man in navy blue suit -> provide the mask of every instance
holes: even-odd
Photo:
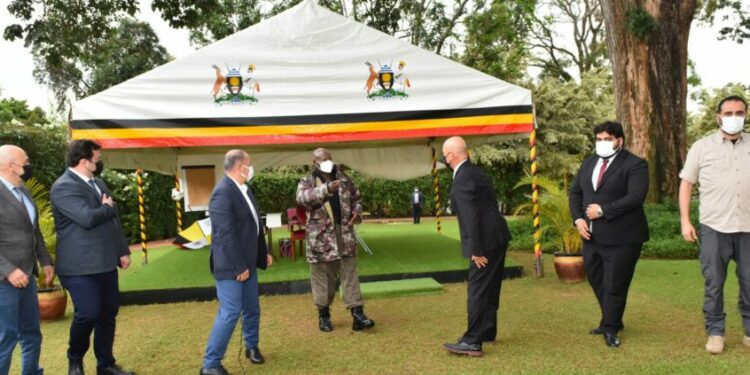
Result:
[[[221,363],[237,321],[241,314],[243,319],[242,330],[246,348],[245,356],[254,364],[262,364],[264,359],[258,347],[260,309],[258,295],[257,269],[264,269],[272,264],[273,259],[268,253],[259,214],[257,202],[246,184],[252,179],[254,173],[250,156],[242,150],[231,150],[226,153],[224,161],[225,176],[217,185],[213,191],[209,205],[209,210],[212,227],[212,241],[210,259],[211,270],[215,279],[219,308],[208,342],[200,375],[224,375],[228,373]]]

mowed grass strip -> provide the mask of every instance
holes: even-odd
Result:
[[[365,311],[376,323],[376,327],[368,332],[352,332],[350,315],[338,300],[332,305],[333,333],[320,333],[317,327],[317,314],[310,295],[261,296],[262,309],[260,347],[268,361],[260,367],[252,366],[244,357],[238,358],[240,347],[239,329],[233,337],[223,364],[234,374],[240,374],[240,362],[247,373],[292,374],[746,374],[750,365],[750,349],[741,345],[742,331],[737,306],[737,283],[732,269],[726,286],[727,346],[725,354],[714,356],[705,353],[702,310],[703,283],[698,261],[641,260],[638,265],[624,321],[626,328],[621,334],[623,345],[618,350],[606,347],[601,336],[591,336],[586,332],[598,324],[599,310],[589,286],[585,283],[570,285],[557,282],[550,258],[545,256],[546,277],[541,279],[530,277],[505,281],[502,292],[498,342],[484,346],[485,357],[477,359],[454,356],[441,349],[442,343],[456,340],[464,331],[466,319],[466,284],[447,284],[442,294],[367,300]],[[119,317],[115,350],[118,362],[137,371],[139,375],[158,374],[194,374],[200,367],[206,342],[217,308],[216,302],[122,307]],[[67,364],[66,351],[71,311],[63,321],[43,323],[42,363],[49,374],[65,374]],[[534,257],[527,253],[512,253],[528,270]],[[85,364],[90,373],[96,368],[92,353],[88,353]],[[19,373],[19,351],[14,356],[13,374]]]
[[[442,221],[444,235],[437,234],[434,222],[425,219],[420,225],[403,222],[384,224],[367,223],[359,226],[358,231],[372,251],[372,256],[360,249],[358,257],[358,270],[360,276],[459,270],[466,270],[469,262],[461,256],[457,224],[454,218]],[[142,252],[137,252],[132,255],[133,262],[130,269],[121,272],[120,287],[122,291],[128,291],[201,287],[210,287],[215,284],[209,269],[209,248],[197,250],[179,250],[171,246],[151,249],[148,256],[149,264],[144,266]],[[259,272],[259,283],[266,283],[309,279],[309,266],[303,255],[292,259],[276,257],[273,266],[267,270]],[[274,229],[275,254],[279,253],[276,245],[281,238],[289,238],[285,228]],[[506,262],[506,266],[518,265],[510,257]]]
[[[411,279],[385,281],[360,283],[362,295],[366,299],[403,296],[411,296],[440,293],[443,291],[443,286],[432,278],[417,278]]]

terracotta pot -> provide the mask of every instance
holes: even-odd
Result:
[[[58,319],[64,316],[67,304],[67,294],[61,286],[55,286],[51,288],[42,288],[38,290],[38,297],[41,320],[49,321]]]
[[[584,281],[586,277],[584,266],[583,256],[580,254],[554,253],[554,263],[556,272],[560,281],[568,283],[576,283]]]

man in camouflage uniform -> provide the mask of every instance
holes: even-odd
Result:
[[[319,313],[319,329],[324,332],[332,331],[329,306],[333,301],[337,287],[337,277],[340,276],[344,297],[344,302],[351,311],[353,318],[353,330],[360,330],[373,327],[375,323],[363,313],[363,303],[356,266],[357,244],[354,232],[354,224],[361,222],[360,193],[351,180],[343,171],[341,166],[334,165],[329,151],[319,147],[313,153],[313,173],[303,178],[297,185],[296,201],[307,210],[306,241],[307,239],[306,258],[310,266],[312,294]]]

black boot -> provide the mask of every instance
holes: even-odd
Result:
[[[351,308],[351,313],[353,317],[353,322],[352,329],[356,331],[367,329],[374,327],[375,323],[374,321],[369,319],[364,313],[363,306],[357,306]]]
[[[319,315],[319,327],[320,331],[325,332],[332,332],[333,328],[330,318],[330,312],[329,307],[318,307]]]

